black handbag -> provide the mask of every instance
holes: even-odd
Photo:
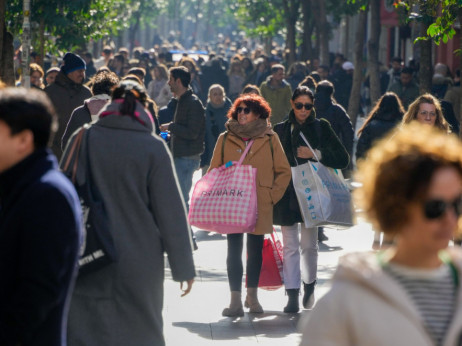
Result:
[[[88,139],[90,126],[86,125],[81,128],[73,143],[63,168],[64,172],[73,182],[79,196],[82,207],[82,218],[84,229],[85,239],[81,249],[79,261],[79,276],[83,276],[101,269],[118,260],[118,256],[110,230],[108,217],[98,191],[92,180],[91,165],[89,159],[89,152]],[[76,177],[78,169],[85,169],[85,180],[82,184],[77,182]],[[81,154],[82,143],[85,137],[85,153]],[[79,162],[80,156],[85,163]]]

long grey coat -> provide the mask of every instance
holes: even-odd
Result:
[[[172,159],[163,140],[152,134],[152,130],[131,117],[112,114],[99,119],[89,130],[88,146],[90,150],[91,170],[108,214],[115,243],[120,258],[118,263],[78,279],[71,303],[68,330],[68,344],[88,346],[164,345],[162,316],[164,269],[164,250],[167,254],[174,281],[183,281],[191,279],[195,276],[189,227],[186,220],[185,207],[179,192],[179,187],[173,167]],[[147,123],[146,113],[140,108],[141,119]],[[113,109],[119,105],[111,104],[107,110]],[[75,133],[69,142],[75,140]]]

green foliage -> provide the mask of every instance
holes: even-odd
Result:
[[[270,0],[266,1],[250,0],[237,0],[237,6],[236,17],[241,28],[250,36],[275,37],[285,26],[283,4],[282,0]]]
[[[129,27],[134,21],[138,13],[141,22],[151,22],[158,13],[158,4],[163,4],[163,1],[140,0],[31,0],[31,21],[32,41],[34,46],[38,45],[38,29],[42,21],[44,26],[47,45],[46,50],[53,53],[64,50],[72,50],[84,47],[92,39],[98,39],[110,34],[115,34],[119,31]],[[11,0],[7,2],[6,19],[8,30],[12,32],[15,37],[22,33],[23,13],[23,0]]]
[[[446,43],[456,34],[453,26],[457,18],[459,10],[462,8],[462,0],[408,0],[406,1],[395,1],[395,7],[404,9],[408,14],[407,21],[421,21],[428,25],[427,36],[419,37],[414,41],[418,41],[432,39],[438,46],[441,42]],[[412,12],[414,8],[418,8],[419,12]]]

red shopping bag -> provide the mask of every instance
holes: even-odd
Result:
[[[275,240],[274,231],[271,235],[271,238],[265,238],[264,240],[262,252],[262,265],[260,274],[259,283],[258,287],[267,290],[275,290],[283,286],[283,263],[282,265],[283,257],[282,246],[280,240]]]

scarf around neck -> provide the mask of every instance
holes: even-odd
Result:
[[[235,119],[229,119],[225,125],[226,129],[235,135],[243,139],[253,139],[258,137],[262,137],[267,134],[273,134],[274,132],[272,131],[271,124],[267,124],[267,119],[263,119],[259,118],[249,123],[242,125]]]

